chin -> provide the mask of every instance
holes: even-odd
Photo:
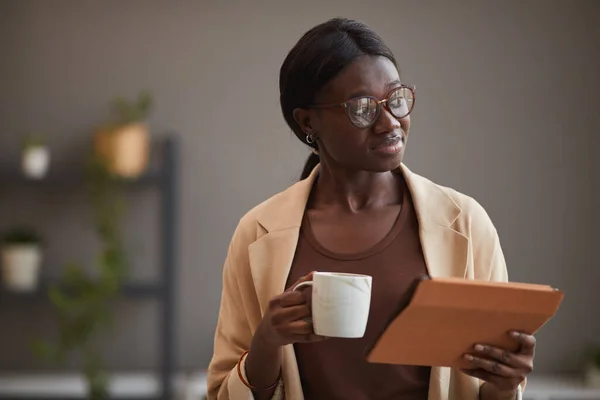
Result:
[[[374,161],[365,169],[372,172],[386,172],[393,171],[400,167],[403,160],[403,154],[402,152],[397,155],[392,157],[380,158]]]
[[[399,158],[396,162],[390,163],[385,166],[385,170],[384,172],[397,170],[401,165],[402,163],[402,158]]]

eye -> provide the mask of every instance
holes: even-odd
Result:
[[[350,101],[350,106],[348,112],[349,112],[349,116],[354,125],[358,127],[364,127],[369,126],[377,115],[377,104],[375,100],[367,97],[363,97]]]
[[[359,98],[361,99],[356,99],[354,104],[353,111],[356,115],[360,115],[367,114],[369,113],[370,105],[370,99],[366,98]]]
[[[391,113],[397,118],[402,118],[406,116],[410,111],[412,107],[413,99],[413,95],[412,91],[404,87],[400,87],[391,94],[387,102],[387,106]]]
[[[392,93],[392,94],[388,100],[388,103],[389,107],[394,108],[398,108],[402,107],[406,105],[406,101],[404,97],[403,96],[403,91],[404,90],[400,89]]]
[[[351,102],[350,107],[350,112],[357,116],[366,116],[372,113],[375,107],[372,99],[366,97],[362,98],[355,99]]]

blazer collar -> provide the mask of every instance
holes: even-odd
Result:
[[[255,210],[256,219],[266,232],[249,246],[249,259],[254,283],[262,312],[270,299],[283,291],[296,250],[302,219],[310,192],[318,171],[318,165],[307,178],[296,183],[284,191],[272,197]],[[429,275],[433,277],[446,277],[451,276],[466,277],[468,269],[468,260],[469,238],[454,228],[453,224],[461,213],[461,209],[444,189],[425,178],[411,172],[405,165],[400,165],[399,172],[403,174],[409,188],[419,223],[419,231],[423,252]]]
[[[454,200],[439,186],[427,179],[414,173],[403,164],[396,171],[403,174],[411,195],[419,223],[424,224],[432,224],[447,227],[451,227],[462,211]],[[296,183],[286,190],[276,195],[267,201],[257,214],[257,220],[264,227],[266,231],[271,232],[300,227],[305,209],[314,181],[317,177],[320,166],[318,164],[306,179]]]

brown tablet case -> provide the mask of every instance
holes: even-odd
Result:
[[[478,343],[496,346],[512,351],[517,351],[518,343],[507,334],[511,330],[534,334],[555,315],[564,297],[563,292],[546,285],[481,281],[456,278],[434,278],[418,282],[408,304],[389,324],[372,348],[368,350],[367,358],[368,362],[379,363],[429,366],[468,367],[461,357],[466,352],[472,352],[473,346]]]

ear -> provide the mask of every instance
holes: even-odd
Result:
[[[313,128],[311,124],[311,117],[312,115],[311,110],[299,108],[293,110],[293,115],[295,120],[302,130],[308,134],[313,134]]]

